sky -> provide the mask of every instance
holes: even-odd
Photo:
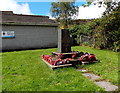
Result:
[[[40,0],[36,2],[37,1],[31,0],[32,1],[28,0],[28,3],[26,0],[22,0],[20,3],[18,0],[1,0],[0,3],[0,11],[13,11],[13,13],[20,14],[35,15],[39,15],[50,16],[48,17],[52,18],[50,14],[50,12],[51,2],[40,2]],[[105,11],[105,7],[101,6],[103,7],[99,8],[98,5],[94,5],[94,1],[89,7],[83,7],[82,4],[86,4],[86,1],[84,0],[84,2],[77,2],[74,4],[79,6],[79,13],[77,17],[77,19],[90,19],[97,18],[101,17],[103,12]]]

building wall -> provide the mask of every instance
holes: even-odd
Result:
[[[22,49],[30,49],[43,48],[56,47],[57,45],[57,27],[40,26],[2,26],[2,31],[14,31],[15,37],[16,38],[8,39],[2,39],[2,50],[7,50]]]

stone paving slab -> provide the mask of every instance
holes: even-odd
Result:
[[[103,88],[107,91],[116,91],[114,90],[118,89],[118,86],[113,85],[109,82],[107,81],[97,81],[99,82],[94,82],[94,83]]]
[[[100,76],[98,76],[92,73],[83,73],[82,75],[88,78],[93,81],[100,78]]]
[[[107,81],[94,81],[97,80],[101,77],[99,76],[98,76],[92,73],[88,72],[89,73],[82,73],[82,75],[88,78],[92,81],[97,85],[102,88],[106,90],[104,91],[114,91],[118,89],[118,86],[114,85]],[[82,72],[82,69],[79,69],[77,70]]]

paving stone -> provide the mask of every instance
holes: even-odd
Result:
[[[98,76],[92,73],[83,73],[82,75],[88,78],[93,81],[100,78],[100,76]]]
[[[114,85],[107,81],[96,81],[98,82],[94,81],[98,79],[101,77],[94,74],[89,72],[90,73],[82,73],[82,75],[88,78],[92,81],[97,85],[102,88],[106,90],[104,91],[114,91],[118,89],[118,86]],[[88,70],[83,69],[79,69],[76,71],[80,71],[83,72]]]
[[[118,86],[113,85],[109,82],[107,81],[97,81],[99,82],[94,82],[94,83],[103,88],[107,91],[116,91],[114,90],[118,89]]]
[[[76,71],[87,72],[87,70],[83,69],[79,69]]]

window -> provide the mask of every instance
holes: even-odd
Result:
[[[15,38],[14,31],[2,31],[2,38]]]

